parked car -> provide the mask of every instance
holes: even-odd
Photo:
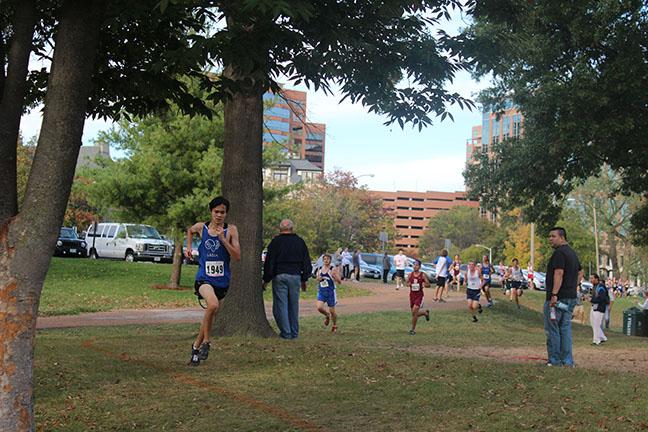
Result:
[[[86,242],[78,238],[76,230],[72,228],[62,227],[61,226],[54,253],[55,256],[66,257],[86,257],[87,255]]]
[[[363,261],[379,270],[382,278],[382,262],[384,254],[378,253],[368,253],[362,252],[361,255]],[[436,271],[434,266],[431,267],[422,263],[421,267],[421,271],[425,273],[431,281],[436,278]],[[388,255],[391,267],[388,276],[389,280],[394,280],[396,271],[393,260],[395,255]],[[413,266],[415,259],[407,256],[407,264],[405,270],[405,276],[407,277],[413,270]]]
[[[382,279],[382,267],[378,268],[377,266],[368,264],[361,260],[360,268],[361,276],[367,278],[378,279]]]
[[[88,229],[86,240],[89,249],[88,253],[91,258],[104,258],[123,259],[130,262],[137,261],[172,262],[173,252],[173,245],[170,241],[162,239],[158,231],[150,225],[121,223],[99,223],[96,228],[92,226]]]

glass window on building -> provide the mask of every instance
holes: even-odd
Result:
[[[316,133],[310,132],[307,135],[307,140],[318,141],[323,141],[324,139],[324,135],[320,133]]]
[[[287,142],[289,138],[288,136],[275,133],[265,132],[263,135],[263,142],[268,142],[266,143],[274,142],[283,143]]]
[[[277,117],[289,119],[290,117],[290,113],[289,109],[274,106],[265,110],[264,115]]]
[[[488,112],[484,112],[482,118],[482,143],[486,145],[490,143],[490,113]]]
[[[492,135],[493,139],[498,138],[499,138],[500,134],[500,121],[496,119],[494,119],[493,122],[493,130]]]
[[[510,126],[511,120],[510,116],[505,116],[503,117],[502,128],[502,132],[505,137],[508,137],[510,134]]]
[[[290,130],[290,124],[287,122],[276,120],[268,120],[264,122],[264,126],[269,130],[274,130],[278,131],[287,132]]]

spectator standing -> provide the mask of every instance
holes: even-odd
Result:
[[[360,263],[361,257],[360,252],[357,248],[354,252],[352,257],[353,271],[355,281],[358,282],[360,281]]]
[[[340,273],[342,270],[341,266],[342,264],[342,248],[338,248],[334,254],[333,253],[332,262],[333,267],[337,268]]]
[[[399,249],[398,254],[394,256],[394,264],[396,271],[395,275],[396,283],[396,289],[403,287],[404,276],[405,272],[405,268],[407,264],[407,257],[403,253],[403,249]]]
[[[460,255],[456,254],[453,261],[451,266],[452,282],[457,288],[456,289],[458,292],[462,288],[461,277],[461,262]]]
[[[553,227],[549,233],[549,242],[554,251],[547,266],[546,287],[546,300],[544,306],[544,327],[547,338],[546,342],[548,354],[548,366],[563,366],[574,367],[574,362],[572,352],[572,333],[571,322],[573,310],[577,302],[577,282],[582,279],[582,270],[577,255],[567,242],[567,233],[563,227]]]
[[[447,250],[443,249],[440,255],[433,261],[436,266],[436,288],[434,297],[432,301],[445,302],[445,301],[442,297],[444,288],[445,288],[447,279],[449,275],[449,269],[451,265]]]
[[[306,244],[297,234],[293,233],[294,226],[292,221],[288,219],[283,219],[279,227],[280,234],[273,238],[267,248],[268,252],[264,266],[263,283],[264,289],[268,282],[272,281],[273,302],[273,315],[280,332],[280,337],[286,339],[294,339],[298,337],[299,329],[299,308],[300,284],[302,291],[306,291],[306,283],[312,272],[311,259]]]
[[[592,307],[590,314],[590,322],[593,332],[593,340],[592,344],[597,346],[608,340],[604,333],[602,327],[603,320],[605,315],[605,311],[610,301],[607,287],[601,282],[598,274],[595,273],[590,276],[590,281],[593,287],[593,294],[590,300]]]
[[[383,283],[386,284],[388,283],[387,278],[391,270],[391,264],[390,259],[387,253],[388,252],[385,252],[382,261],[382,271],[383,269],[382,275]]]
[[[535,289],[534,278],[534,272],[533,267],[530,262],[529,264],[528,262],[527,272],[528,282],[528,288],[529,290],[533,290]]]
[[[348,250],[348,248],[345,248],[341,255],[341,262],[343,270],[342,275],[342,279],[349,279],[350,277],[350,268],[352,261],[352,255]]]
[[[613,304],[616,298],[615,291],[611,284],[608,284],[606,287],[608,291],[608,296],[610,301],[605,311],[604,322],[605,329],[609,329],[611,312]],[[603,328],[603,322],[601,325],[602,325]]]

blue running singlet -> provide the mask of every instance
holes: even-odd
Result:
[[[229,287],[231,274],[230,269],[230,257],[229,253],[219,240],[217,236],[210,236],[208,230],[208,224],[205,224],[202,232],[201,242],[198,249],[199,253],[199,268],[196,277],[196,281],[202,281],[216,288],[225,288]],[[227,224],[224,227],[224,236],[227,237]]]

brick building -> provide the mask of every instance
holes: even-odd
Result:
[[[422,192],[400,191],[393,192],[379,191],[371,191],[374,195],[382,199],[384,208],[393,212],[394,216],[394,224],[400,236],[395,243],[396,248],[403,248],[407,255],[418,255],[419,238],[423,235],[431,217],[440,212],[446,211],[455,206],[465,206],[479,208],[479,202],[467,200],[465,192],[436,192],[432,191]]]

